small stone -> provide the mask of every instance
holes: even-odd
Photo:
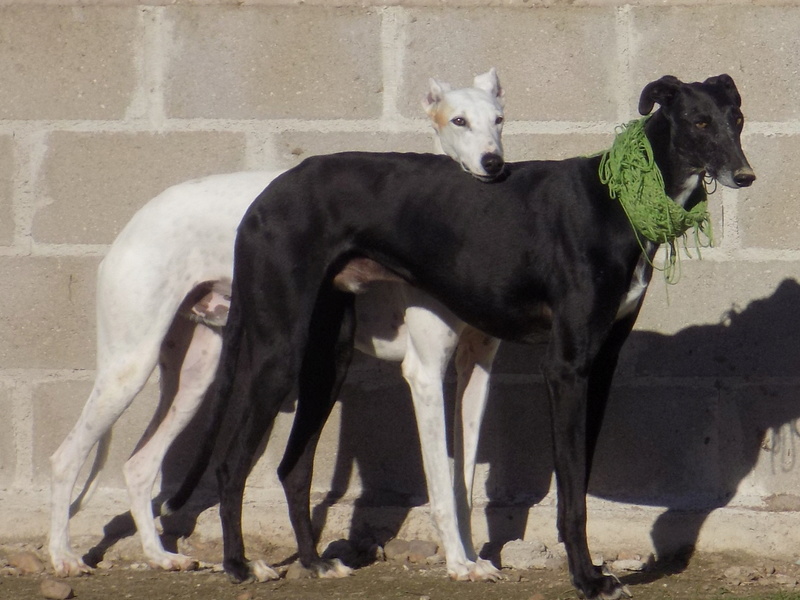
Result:
[[[618,553],[617,557],[612,560],[633,560],[642,561],[642,555],[631,551],[623,550]]]
[[[313,578],[312,572],[304,567],[299,560],[290,565],[286,572],[285,577],[286,580],[290,580],[309,579]]]
[[[410,545],[408,541],[399,539],[393,539],[384,546],[384,553],[387,560],[402,562],[406,561],[408,558]]]
[[[565,569],[567,566],[567,562],[566,557],[562,556],[553,556],[545,559],[544,568],[548,570],[555,571]]]
[[[429,556],[425,559],[425,563],[430,566],[434,566],[444,564],[446,561],[445,557],[437,553],[431,556]]]
[[[241,593],[240,593],[236,596],[236,600],[252,600],[254,596],[252,592],[250,591],[245,591]]]
[[[533,568],[543,568],[543,560],[552,556],[551,555],[544,544],[538,541],[525,541],[518,539],[505,544],[501,550],[501,562],[504,567],[515,569],[525,570]]]
[[[611,569],[615,571],[629,571],[634,572],[643,571],[647,565],[639,559],[619,559],[611,563]]]
[[[755,581],[759,576],[751,569],[740,566],[732,566],[724,570],[723,575],[731,585],[738,586],[747,581]]]
[[[433,542],[421,540],[412,540],[408,546],[408,558],[412,563],[419,564],[424,563],[428,557],[436,555],[437,548],[437,544]]]
[[[43,562],[32,552],[20,552],[9,557],[9,564],[16,569],[23,575],[35,574],[43,572],[45,569]]]
[[[66,583],[52,579],[44,579],[40,586],[40,592],[45,599],[52,600],[66,600],[74,597],[74,593],[71,587]]]
[[[776,574],[770,578],[779,585],[787,587],[795,587],[799,584],[797,578],[788,575],[782,574]]]

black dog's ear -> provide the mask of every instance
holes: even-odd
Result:
[[[721,75],[708,78],[704,83],[706,84],[717,85],[723,89],[730,99],[737,107],[741,107],[741,97],[733,79],[729,74],[722,74]]]
[[[643,90],[641,94],[638,109],[641,115],[646,115],[651,112],[656,102],[662,106],[668,105],[674,97],[682,83],[678,78],[670,75],[666,75],[659,79],[648,84]]]

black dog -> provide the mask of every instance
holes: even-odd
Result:
[[[242,541],[241,513],[244,484],[257,448],[285,397],[298,387],[297,417],[279,473],[285,489],[302,563],[323,572],[328,567],[316,553],[309,512],[309,492],[314,452],[321,429],[336,398],[351,356],[354,321],[352,294],[342,291],[363,285],[364,265],[373,264],[375,277],[400,277],[435,296],[463,320],[497,338],[526,342],[549,330],[549,347],[541,368],[550,394],[558,500],[558,531],[565,545],[573,584],[586,598],[617,598],[625,592],[621,584],[592,565],[586,538],[586,492],[592,458],[619,352],[635,321],[650,277],[650,266],[624,212],[598,178],[599,157],[509,164],[504,179],[488,185],[465,176],[450,159],[426,155],[350,153],[310,158],[274,181],[254,202],[241,223],[236,244],[233,298],[216,385],[218,408],[223,411],[232,397],[240,398],[240,428],[217,472],[220,491],[225,569],[235,581],[251,576]],[[732,78],[723,75],[687,85],[668,75],[644,87],[638,111],[648,115],[656,102],[661,106],[644,127],[664,179],[666,194],[687,208],[706,198],[701,179],[705,174],[731,187],[749,186],[756,178],[741,149],[741,100]]]

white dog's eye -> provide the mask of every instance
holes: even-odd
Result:
[[[504,118],[502,116],[498,116],[496,119],[495,124],[498,125],[502,124],[504,122]]]
[[[463,127],[467,125],[467,122],[465,118],[461,117],[456,117],[451,120],[453,124],[459,127]]]

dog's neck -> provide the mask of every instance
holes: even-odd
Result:
[[[645,126],[645,133],[653,149],[654,159],[662,174],[664,181],[666,194],[674,201],[685,209],[690,209],[705,198],[705,191],[702,185],[702,175],[696,169],[681,161],[680,152],[674,148],[673,141],[672,129],[668,120],[659,108],[647,122]]]

